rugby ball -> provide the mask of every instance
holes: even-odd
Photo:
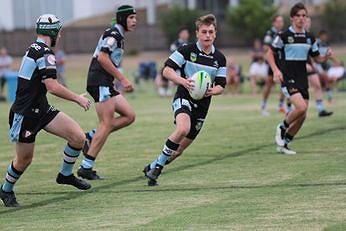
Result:
[[[193,81],[194,79],[194,88],[193,90],[189,90],[190,95],[193,99],[198,100],[202,99],[205,95],[208,89],[211,85],[211,78],[208,72],[204,71],[199,71],[195,73],[190,77]]]

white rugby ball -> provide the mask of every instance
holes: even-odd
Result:
[[[208,72],[204,71],[199,71],[195,73],[190,77],[193,81],[194,79],[194,88],[193,90],[189,90],[190,95],[193,99],[198,100],[202,99],[205,95],[208,89],[211,85],[211,78]]]

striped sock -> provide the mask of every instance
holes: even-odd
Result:
[[[2,191],[7,192],[12,192],[13,190],[14,185],[18,179],[19,179],[23,172],[21,172],[15,169],[13,165],[13,163],[11,163],[8,167],[6,175],[5,182],[2,186]]]
[[[166,162],[172,154],[173,156],[175,152],[178,149],[179,145],[168,139],[167,139],[166,143],[162,151],[156,160],[155,160],[150,164],[150,168],[152,169],[155,168],[156,164],[158,164],[161,166],[165,166]]]
[[[62,175],[67,176],[71,175],[73,172],[73,167],[81,151],[81,149],[77,149],[72,147],[68,144],[65,146],[64,153],[64,160],[63,160],[60,172]]]
[[[94,165],[95,161],[96,158],[91,156],[87,154],[85,154],[81,165],[84,169],[92,169]]]
[[[325,110],[323,103],[323,101],[321,100],[316,100],[316,107],[318,112],[321,112]]]
[[[88,134],[91,139],[92,139],[96,132],[96,129],[93,129],[89,131]]]

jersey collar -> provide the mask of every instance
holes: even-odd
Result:
[[[124,37],[124,35],[120,26],[118,25],[120,24],[115,24],[114,27],[118,30],[120,34]]]
[[[204,52],[201,47],[199,42],[197,40],[196,44],[197,48],[202,52]],[[215,52],[215,48],[213,44],[212,46],[212,50],[211,53],[213,54]]]
[[[274,27],[272,27],[271,30],[272,32],[277,33],[278,33],[278,30]]]
[[[45,41],[41,38],[37,38],[36,41],[37,42],[43,43],[46,44]]]
[[[292,25],[289,27],[289,30],[293,33],[305,33],[306,32],[304,28],[303,31],[304,32],[295,32],[295,31]]]

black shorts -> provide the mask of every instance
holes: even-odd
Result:
[[[272,78],[273,78],[273,72],[272,68],[268,65],[268,76]]]
[[[23,116],[12,111],[11,109],[9,114],[10,136],[10,140],[13,142],[30,143],[34,143],[37,133],[42,129],[54,119],[60,111],[51,106],[50,105],[48,111],[37,117],[31,117]]]
[[[120,94],[119,92],[115,90],[114,86],[113,85],[111,86],[87,86],[87,92],[91,95],[94,100],[95,103],[99,102],[103,102],[111,98]]]
[[[189,115],[190,117],[191,125],[190,130],[186,138],[193,140],[196,138],[200,131],[202,127],[208,112],[208,109],[203,108],[201,107],[197,104],[191,102],[187,99],[181,98],[176,98],[173,102],[172,106],[174,113],[174,115],[175,119],[177,115],[181,113],[185,113]]]
[[[293,94],[300,93],[302,95],[303,99],[308,100],[309,100],[309,93],[308,88],[302,88],[304,89],[293,87],[294,86],[285,87],[287,86],[282,86],[282,88],[281,88],[284,95],[288,98],[290,98],[290,96],[295,95]]]

